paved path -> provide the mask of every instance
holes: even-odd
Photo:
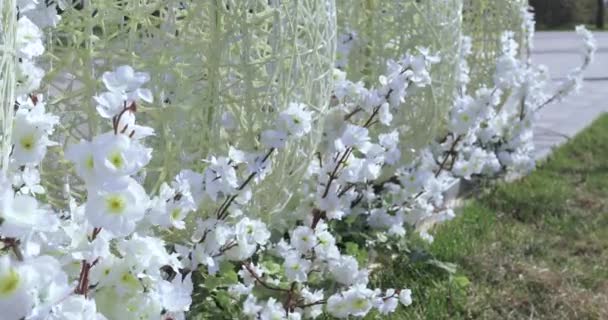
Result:
[[[594,61],[585,74],[585,81],[583,87],[579,93],[571,96],[561,102],[548,106],[540,112],[539,119],[535,126],[536,157],[540,159],[546,157],[555,146],[564,142],[586,127],[596,118],[603,113],[608,111],[608,32],[594,32],[598,45],[598,50]],[[536,32],[533,52],[533,62],[547,65],[555,84],[563,80],[570,70],[581,64],[582,40],[573,32]]]

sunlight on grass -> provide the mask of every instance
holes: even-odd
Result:
[[[557,151],[533,174],[515,183],[500,185],[462,207],[459,217],[437,228],[435,242],[428,247],[429,254],[439,260],[456,263],[459,267],[454,275],[403,259],[385,268],[376,278],[379,283],[393,287],[410,286],[415,293],[412,308],[402,310],[388,319],[529,319],[602,319],[608,317],[608,194],[608,114],[599,119],[589,128]]]

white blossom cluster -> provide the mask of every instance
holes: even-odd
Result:
[[[242,316],[251,319],[314,319],[326,312],[337,318],[362,317],[373,311],[384,316],[414,301],[408,288],[370,288],[371,265],[345,251],[341,231],[353,221],[362,221],[382,244],[390,237],[403,237],[412,225],[430,241],[429,225],[454,216],[443,197],[446,190],[456,179],[521,174],[533,169],[531,125],[538,109],[566,95],[581,80],[572,80],[554,95],[546,94],[546,70],[519,60],[517,44],[510,33],[506,33],[492,86],[467,94],[466,44],[461,64],[461,89],[447,118],[445,135],[418,153],[415,162],[403,164],[398,130],[390,125],[405,101],[420,88],[433,84],[429,71],[440,60],[424,49],[387,63],[387,70],[373,89],[347,79],[343,71],[334,70],[334,94],[330,111],[324,115],[323,141],[298,191],[303,199],[299,207],[286,213],[287,228],[280,228],[246,214],[252,203],[252,189],[273,169],[272,158],[288,145],[310,134],[316,114],[308,106],[295,102],[276,115],[273,128],[258,134],[264,150],[243,150],[232,147],[226,155],[207,155],[201,172],[185,169],[170,181],[161,184],[156,193],[145,189],[140,182],[155,151],[144,143],[156,130],[136,123],[137,106],[153,102],[153,93],[144,87],[151,76],[124,65],[101,76],[105,91],[95,96],[97,114],[107,120],[106,132],[69,145],[64,152],[87,191],[83,198],[71,197],[67,208],[57,208],[46,202],[38,168],[49,147],[57,147],[50,137],[60,119],[46,112],[43,96],[35,93],[45,73],[33,61],[44,52],[42,27],[52,27],[58,20],[54,6],[48,7],[40,0],[20,0],[17,39],[19,62],[18,95],[13,112],[10,161],[0,182],[0,307],[2,319],[99,319],[183,319],[194,304],[195,284],[211,296],[223,291],[240,309]],[[592,36],[583,29],[577,29],[585,36],[587,53],[583,67],[573,73],[572,79],[579,79],[592,58],[595,47]],[[213,215],[195,220],[190,219],[203,203],[213,203],[217,208]],[[188,240],[168,241],[175,231],[188,233]],[[196,283],[196,277],[206,278],[202,283]],[[397,172],[388,178],[384,172]]]
[[[595,49],[595,43],[592,35],[582,27],[578,27],[577,32],[582,35],[585,45],[585,53],[582,66],[574,70],[562,86],[552,93],[548,89],[549,78],[545,67],[533,65],[518,56],[518,45],[512,32],[506,32],[502,38],[502,53],[497,60],[493,86],[481,88],[470,94],[466,92],[469,68],[465,58],[470,52],[470,39],[463,38],[460,81],[461,93],[455,99],[447,119],[447,132],[426,148],[420,151],[418,158],[409,165],[399,164],[396,175],[383,181],[360,185],[351,192],[356,204],[360,204],[359,198],[363,200],[359,208],[348,208],[364,217],[370,226],[386,232],[388,236],[402,235],[405,231],[403,226],[408,225],[416,227],[423,238],[432,241],[432,237],[427,231],[434,224],[452,218],[454,214],[445,201],[444,194],[458,179],[489,178],[503,177],[513,179],[529,173],[535,166],[532,128],[537,112],[545,106],[566,96],[574,91],[582,80],[582,74],[592,60]],[[529,16],[525,15],[528,28],[534,25]],[[382,236],[380,242],[385,243],[386,237]],[[385,165],[395,164],[387,161]]]

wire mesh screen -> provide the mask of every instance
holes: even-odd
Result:
[[[407,52],[418,54],[417,48],[427,48],[430,54],[437,54],[442,61],[432,67],[431,74],[433,81],[432,85],[410,96],[395,116],[394,120],[398,126],[401,136],[401,146],[405,159],[410,158],[416,149],[425,145],[435,137],[437,130],[450,107],[455,91],[462,18],[461,14],[462,0],[440,0],[420,1],[414,0],[392,1],[368,0],[338,0],[338,21],[340,32],[350,34],[356,39],[348,57],[348,63],[345,68],[350,77],[355,80],[362,78],[368,83],[373,84],[377,81],[379,75],[385,71],[387,59],[398,59]]]
[[[495,64],[497,56],[501,53],[500,42],[502,34],[506,31],[511,31],[515,33],[515,37],[520,46],[522,54],[526,54],[527,47],[522,10],[527,10],[527,0],[465,0],[463,11],[463,34],[471,37],[472,43],[472,53],[469,58],[469,64],[471,69],[470,78],[469,91],[474,90],[484,85],[489,86],[492,84],[493,75],[495,70]]]
[[[287,108],[289,102],[305,103],[319,115],[325,112],[329,102],[336,41],[335,8],[333,0],[219,0],[197,1],[159,0],[85,1],[83,8],[66,10],[57,29],[52,55],[63,58],[53,60],[53,72],[48,81],[53,87],[56,110],[73,125],[68,128],[71,138],[86,138],[100,131],[101,124],[95,119],[92,97],[100,88],[98,80],[102,73],[122,64],[129,64],[141,71],[149,72],[152,78],[148,86],[155,94],[155,103],[143,109],[139,117],[148,125],[153,124],[158,133],[152,142],[162,156],[153,160],[145,180],[149,187],[158,188],[160,181],[170,179],[180,167],[196,168],[204,165],[200,160],[211,155],[226,156],[229,144],[247,151],[264,151],[258,140],[262,130],[272,127],[279,112]],[[294,190],[288,190],[286,186],[293,187],[303,173],[320,137],[320,128],[313,128],[313,133],[302,141],[292,144],[273,158],[273,171],[255,191],[253,209],[268,216],[287,203]]]
[[[2,169],[2,176],[6,173],[8,168],[10,151],[12,147],[10,138],[12,123],[12,112],[14,107],[16,95],[26,93],[21,91],[22,84],[28,82],[19,75],[18,62],[16,52],[16,39],[17,19],[16,0],[3,0],[0,4],[0,130],[2,159],[0,161],[0,165]]]

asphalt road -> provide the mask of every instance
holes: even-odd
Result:
[[[550,153],[551,149],[567,140],[586,127],[601,114],[608,111],[608,32],[594,32],[598,45],[598,49],[594,60],[585,74],[585,79],[583,87],[579,93],[569,97],[564,101],[548,106],[540,112],[538,121],[535,127],[535,134],[536,154],[537,158],[543,158]],[[573,32],[538,32],[535,36],[532,58],[533,62],[543,64],[549,67],[551,77],[556,85],[563,80],[570,70],[581,64],[582,58],[582,40]]]

